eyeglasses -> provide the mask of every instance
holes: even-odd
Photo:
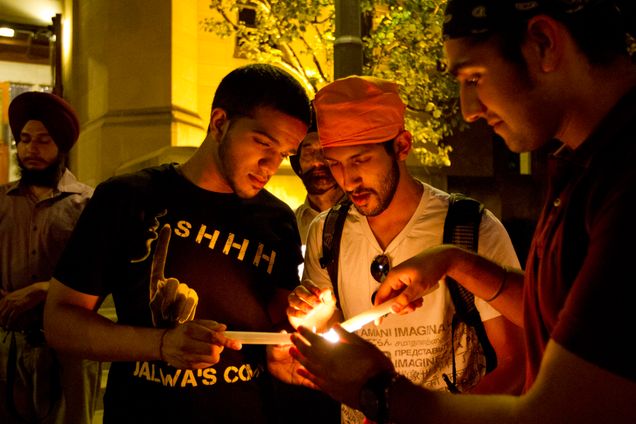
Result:
[[[374,258],[371,264],[370,268],[370,272],[373,277],[377,282],[382,283],[385,279],[390,270],[390,261],[388,256],[384,254],[380,254]]]

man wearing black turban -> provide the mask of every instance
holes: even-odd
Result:
[[[92,188],[79,182],[66,167],[67,154],[79,137],[79,122],[73,108],[59,96],[42,92],[27,92],[17,96],[9,105],[9,123],[16,143],[17,159],[21,175],[20,180],[0,186],[0,400],[0,423],[38,422],[91,424],[100,381],[100,363],[81,360],[56,353],[46,345],[43,335],[43,307],[54,266],[73,229],[80,214],[93,192]]]
[[[36,187],[44,187],[48,190],[56,186],[65,170],[67,154],[76,142],[79,135],[79,122],[73,108],[61,97],[45,92],[25,92],[15,98],[9,105],[9,123],[18,151],[17,160],[23,182]],[[42,153],[36,154],[28,149],[40,143],[31,143],[29,133],[37,129],[48,134],[47,139],[51,141],[49,145],[50,149],[44,149],[49,153],[56,151],[52,158],[42,157]],[[25,165],[24,160],[31,162],[29,166]]]

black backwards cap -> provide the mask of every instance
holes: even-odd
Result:
[[[560,15],[564,16],[573,15],[602,3],[612,3],[624,16],[629,31],[633,28],[634,14],[634,4],[636,0],[503,0],[448,0],[446,8],[443,29],[444,40],[463,37],[477,36],[488,33],[500,27],[506,22],[512,20],[526,20],[538,14]]]

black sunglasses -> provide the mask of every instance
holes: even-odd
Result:
[[[374,258],[371,264],[370,268],[370,272],[373,277],[377,282],[382,283],[385,279],[390,270],[390,261],[388,256],[384,254],[380,254]]]

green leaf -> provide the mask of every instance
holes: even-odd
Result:
[[[445,0],[360,0],[360,8],[363,18],[372,23],[369,33],[363,36],[364,74],[392,80],[400,84],[401,95],[407,106],[406,128],[413,133],[414,150],[423,165],[437,167],[450,165],[449,155],[450,147],[444,144],[445,138],[468,127],[460,116],[457,87],[452,76],[439,70],[438,64],[444,61],[441,33]],[[243,53],[251,60],[281,64],[295,73],[310,90],[312,95],[323,86],[333,80],[333,48],[335,25],[335,0],[210,0],[210,15],[201,21],[202,28],[223,37],[240,37]],[[245,6],[256,10],[255,29],[238,24],[238,11]]]

